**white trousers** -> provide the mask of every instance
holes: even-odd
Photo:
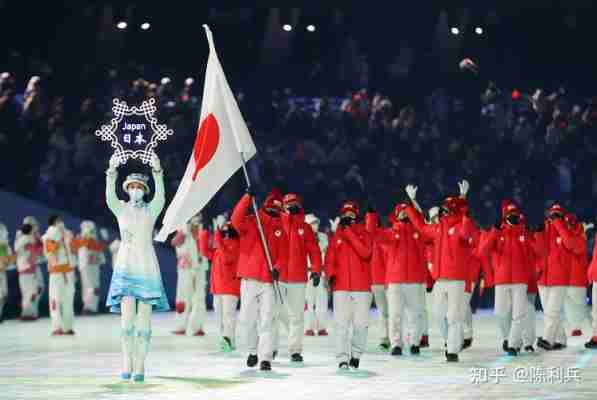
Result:
[[[66,332],[73,329],[74,315],[75,272],[69,272],[67,273],[54,273],[50,274],[49,285],[49,302],[52,331],[59,330]]]
[[[593,282],[592,289],[592,327],[593,331],[592,335],[593,337],[597,337],[597,282]]]
[[[35,273],[37,290],[37,295],[33,301],[32,308],[33,306],[33,312],[35,317],[39,317],[39,305],[42,295],[45,291],[46,286],[44,276],[42,270],[41,265],[37,265]]]
[[[307,284],[306,291],[306,299],[307,307],[305,325],[306,330],[318,331],[327,329],[328,308],[329,298],[327,283],[324,275],[322,275],[320,283],[318,287],[313,287],[313,280],[310,279]]]
[[[383,343],[387,343],[390,337],[389,320],[389,315],[388,294],[384,285],[372,285],[371,288],[378,313],[378,318],[379,328],[381,333],[380,342]]]
[[[278,305],[274,326],[274,350],[278,350],[279,346],[279,333],[280,325],[284,325],[289,335],[289,354],[302,353],[303,349],[304,321],[304,304],[306,285],[302,283],[288,283],[280,282],[280,288],[283,300],[283,304],[277,303]]]
[[[351,358],[355,358],[359,359],[366,349],[369,319],[369,312],[372,299],[371,293],[367,292],[357,292],[335,291],[333,297],[335,324],[336,348],[336,356],[339,362],[348,362]],[[352,327],[352,337],[349,335]]]
[[[585,287],[569,286],[566,292],[566,296],[564,304],[565,316],[570,328],[574,330],[577,329],[581,329],[583,321],[589,317],[589,307],[586,300],[587,294],[587,290]]]
[[[529,307],[529,302],[527,296],[527,284],[500,284],[495,286],[495,313],[497,317],[501,336],[501,340],[508,340],[509,347],[519,349],[522,345],[522,341],[523,323],[527,318]]]
[[[258,355],[259,359],[263,361],[272,361],[274,347],[273,336],[273,330],[276,302],[276,297],[272,283],[265,283],[254,280],[241,279],[241,307],[240,316],[241,332],[249,354]]]
[[[440,332],[447,342],[447,349],[448,353],[455,354],[459,353],[461,349],[463,341],[463,323],[464,317],[463,313],[464,291],[465,282],[458,280],[449,280],[441,279],[436,282],[433,290],[434,296],[434,311],[435,319],[440,323]]]
[[[407,344],[406,338],[409,337],[409,344],[418,346],[420,342],[423,329],[425,314],[425,289],[423,284],[390,284],[387,289],[387,294],[389,313],[390,339],[392,347],[402,347]],[[406,328],[404,332],[402,328],[404,324]],[[406,324],[402,323],[406,318]]]
[[[6,272],[0,272],[0,321],[2,320],[3,310],[8,298],[8,285],[7,276]]]
[[[471,303],[472,296],[475,288],[475,284],[471,284],[471,292],[464,292],[463,297],[463,307],[462,311],[464,319],[463,320],[463,339],[473,339],[473,319]]]
[[[239,299],[237,296],[229,295],[213,295],[214,305],[214,309],[219,329],[219,333],[221,337],[228,337],[234,346],[236,339],[236,331],[237,307]]]
[[[531,293],[533,294],[527,294],[527,301],[528,309],[526,317],[523,321],[522,334],[523,344],[526,348],[526,346],[534,346],[536,339],[536,309],[535,305],[536,299],[537,294]]]
[[[191,269],[178,269],[177,283],[176,304],[177,313],[175,327],[176,331],[184,331],[193,334],[202,329],[205,320],[206,312],[206,288],[205,273],[203,270]]]
[[[37,278],[35,274],[31,274],[19,273],[18,276],[20,292],[21,292],[21,309],[22,307],[21,317],[37,317],[37,314],[35,310],[34,305],[36,302],[36,298],[39,297],[38,292],[38,283]]]
[[[539,291],[544,312],[544,329],[543,338],[548,341],[552,345],[557,342],[565,345],[567,339],[565,334],[562,315],[563,315],[563,307],[568,287],[566,286],[540,286]]]
[[[96,312],[98,311],[100,291],[100,265],[89,265],[79,270],[81,278],[83,309],[86,311]]]
[[[431,318],[432,313],[430,309],[433,305],[433,292],[427,292],[425,286],[425,303],[423,323],[422,330],[422,335],[429,335],[430,318]]]

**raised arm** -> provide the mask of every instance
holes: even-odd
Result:
[[[163,176],[163,171],[159,159],[154,152],[151,163],[152,169],[152,173],[154,181],[155,187],[155,193],[153,198],[149,205],[150,212],[153,218],[157,219],[164,207],[165,203],[165,190]]]
[[[115,153],[110,159],[109,163],[109,167],[106,172],[106,202],[108,207],[112,213],[116,216],[118,216],[120,212],[122,207],[122,203],[118,198],[116,192],[116,183],[118,176],[117,168],[121,164]]]
[[[243,227],[243,223],[251,204],[251,197],[249,194],[245,194],[240,200],[235,207],[232,214],[231,218],[231,222],[234,228],[240,233]]]
[[[584,241],[581,235],[577,234],[566,227],[561,219],[556,219],[553,224],[559,235],[562,237],[564,246],[573,253],[581,255],[586,251],[586,246]]]

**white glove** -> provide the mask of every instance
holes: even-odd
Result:
[[[332,220],[332,219],[329,220],[331,229],[332,232],[336,232],[338,224],[339,224],[339,217],[336,217],[336,218]]]
[[[223,227],[226,222],[226,218],[224,214],[221,214],[217,216],[215,220],[216,221],[216,225],[219,229],[223,228]]]
[[[107,229],[105,228],[101,228],[99,232],[101,237],[104,241],[108,241],[109,239],[109,233]]]
[[[462,180],[462,181],[458,183],[460,193],[460,197],[465,198],[466,198],[468,192],[470,188],[470,186],[467,180]]]
[[[415,200],[416,200],[417,189],[419,188],[413,185],[407,185],[406,188],[406,192],[410,200],[414,201]]]
[[[119,158],[115,152],[111,157],[109,161],[109,166],[108,170],[112,172],[115,172],[117,169],[122,163],[120,157]]]
[[[584,231],[584,232],[588,232],[587,231],[595,228],[595,225],[592,223],[588,223],[584,222],[582,223]]]
[[[161,165],[159,158],[155,152],[153,152],[152,157],[150,164],[153,170],[157,172],[159,172],[162,170]]]

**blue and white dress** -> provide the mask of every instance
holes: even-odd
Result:
[[[116,182],[119,175],[115,172],[107,172],[106,187],[106,197],[107,205],[117,219],[120,231],[121,241],[113,268],[113,273],[106,303],[112,313],[120,313],[122,297],[131,296],[144,303],[153,305],[153,311],[166,311],[170,309],[162,280],[158,261],[153,244],[153,233],[155,223],[165,204],[163,173],[154,171],[153,176],[156,188],[154,197],[150,203],[118,200],[116,193]]]

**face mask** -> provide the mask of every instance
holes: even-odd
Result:
[[[509,215],[506,217],[506,221],[511,225],[518,225],[520,221],[520,219],[518,215]]]
[[[292,206],[288,208],[288,213],[294,215],[298,214],[300,211],[300,207],[296,206]]]
[[[140,201],[142,200],[144,195],[144,191],[138,188],[133,188],[128,191],[128,192],[130,199],[135,202]]]
[[[439,214],[438,214],[440,218],[445,216],[449,214],[449,210],[448,209],[444,207],[440,207]]]
[[[65,226],[64,222],[60,221],[62,222],[58,222],[56,225],[58,228],[63,229],[65,228]]]

